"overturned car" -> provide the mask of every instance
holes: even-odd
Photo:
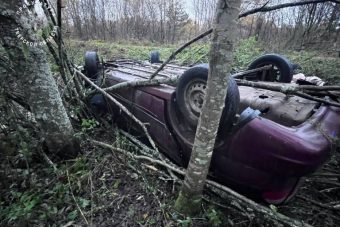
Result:
[[[340,108],[323,105],[316,102],[295,96],[288,96],[278,92],[237,85],[233,77],[230,77],[225,104],[220,124],[209,174],[210,178],[252,198],[261,199],[269,203],[278,204],[289,200],[296,192],[303,178],[316,170],[330,157],[330,153],[334,146],[333,141],[340,134]],[[191,67],[182,67],[175,65],[169,65],[155,78],[178,78],[178,84],[169,83],[151,86],[135,87],[127,87],[113,91],[109,93],[127,107],[140,121],[147,123],[149,133],[162,152],[178,165],[186,167],[189,161],[198,120],[204,99],[208,69],[208,64],[201,64]],[[121,83],[148,79],[153,72],[159,67],[159,54],[152,53],[151,57],[152,63],[124,59],[122,60],[110,61],[100,64],[96,52],[86,52],[84,71],[86,76],[104,87],[109,87]],[[271,83],[291,83],[295,66],[284,57],[273,53],[259,57],[248,67],[254,69],[267,66],[266,69],[242,75],[242,79],[267,81]],[[129,118],[121,114],[118,107],[107,105],[104,97],[98,94],[93,97],[90,102],[93,109],[98,112],[107,110],[108,106],[112,108],[112,118],[123,127],[129,123]],[[104,71],[104,78],[99,72],[101,67]]]

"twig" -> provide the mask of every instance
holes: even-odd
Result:
[[[78,210],[81,214],[83,218],[87,225],[89,224],[82,210],[76,200],[75,196],[74,196],[70,180],[69,175],[68,169],[67,172],[66,170],[68,182],[70,189],[71,195],[76,205]]]
[[[49,17],[53,25],[56,26],[57,24],[57,23],[53,15],[53,11],[52,13],[49,2],[46,0],[40,0],[43,9],[46,16]]]
[[[139,147],[142,154],[151,156],[155,158],[160,158],[161,153],[157,152],[154,150],[145,145],[136,138],[128,133],[120,129],[118,129],[119,131],[119,133],[123,134],[126,138],[130,140],[134,145]]]
[[[273,11],[285,8],[293,7],[311,4],[315,4],[322,3],[331,2],[339,4],[340,2],[340,1],[336,0],[312,0],[308,1],[304,1],[287,3],[280,4],[272,6],[265,6],[269,3],[268,2],[263,6],[256,8],[253,9],[240,14],[239,17],[240,18],[244,17],[260,12],[266,12]]]
[[[282,214],[275,212],[270,209],[259,204],[241,195],[225,186],[210,180],[207,180],[206,183],[224,192],[226,192],[230,200],[233,201],[235,200],[247,208],[247,210],[258,214],[275,223],[273,224],[283,224],[287,226],[311,226],[305,223],[288,217]],[[157,164],[173,171],[174,172],[183,176],[185,175],[185,171],[173,165],[145,156],[134,155],[129,152],[119,148],[114,147],[110,145],[99,141],[91,140],[94,144],[123,154],[134,159],[148,161],[154,164]]]
[[[340,209],[340,207],[336,205],[332,206],[325,204],[323,204],[319,202],[312,199],[308,198],[305,197],[300,195],[296,195],[296,197],[311,203],[320,207],[323,208],[331,210],[334,210],[339,211]]]
[[[150,80],[151,80],[167,65],[170,61],[174,59],[177,54],[178,54],[187,47],[189,46],[193,43],[208,35],[212,32],[212,29],[209,30],[197,36],[191,40],[184,44],[180,47],[174,52],[170,55],[170,56],[155,72],[150,76]]]
[[[120,134],[121,133],[131,141],[141,148],[141,151],[140,151],[143,155],[147,155],[152,156],[152,157],[161,159],[163,161],[168,161],[170,160],[161,153],[155,150],[149,148],[145,145],[144,145],[131,135],[129,133],[122,131],[124,130],[119,130]],[[175,182],[178,181],[178,177],[177,176],[173,174],[173,172],[168,169],[168,172],[172,178],[173,182],[173,191],[174,189]]]
[[[185,171],[179,168],[167,163],[163,161],[157,160],[153,158],[147,156],[141,155],[136,155],[129,152],[125,150],[120,148],[114,147],[110,145],[109,144],[94,140],[89,140],[96,145],[113,150],[135,159],[137,160],[141,160],[148,161],[154,164],[157,164],[171,170],[172,171],[180,175],[184,175],[185,173]]]
[[[56,166],[50,159],[47,155],[46,153],[41,151],[41,153],[45,160],[53,169],[57,176],[59,176],[58,170]]]

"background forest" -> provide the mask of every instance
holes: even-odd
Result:
[[[180,0],[118,0],[114,1],[94,0],[68,0],[64,13],[64,31],[68,37],[83,40],[92,40],[97,39],[111,41],[133,41],[164,44],[173,44],[186,41],[211,27],[217,0],[192,0],[188,1]],[[238,29],[238,36],[242,39],[254,37],[267,47],[273,49],[316,50],[330,51],[339,48],[338,39],[340,27],[339,20],[339,5],[328,2],[323,4],[316,4],[300,6],[264,13],[256,14],[240,19]],[[268,1],[259,0],[255,1],[243,1],[240,12],[264,5],[274,5],[285,1],[274,0]]]

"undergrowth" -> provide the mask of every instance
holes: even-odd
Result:
[[[229,218],[213,205],[205,205],[207,210],[197,217],[189,218],[184,216],[171,209],[179,189],[172,191],[173,184],[162,175],[155,167],[140,163],[125,156],[94,146],[87,140],[88,138],[104,140],[114,146],[134,153],[138,152],[138,148],[116,129],[102,129],[94,119],[84,119],[78,129],[82,141],[82,149],[84,154],[73,160],[53,163],[42,154],[34,154],[28,165],[13,162],[14,159],[25,159],[15,152],[6,155],[0,162],[0,177],[1,181],[0,188],[0,226],[83,226],[87,225],[104,226],[110,226],[114,225],[121,226],[197,226],[218,225]]]
[[[126,58],[149,61],[150,52],[156,50],[160,51],[161,55],[161,59],[165,60],[180,46],[178,45],[144,45],[128,44],[97,40],[89,41],[84,41],[70,40],[67,42],[69,50],[75,62],[80,65],[84,64],[84,53],[87,51],[98,51],[99,55],[105,60],[110,60],[120,58]],[[309,76],[317,76],[332,84],[339,83],[340,81],[340,58],[333,57],[329,56],[325,53],[312,51],[304,51],[282,50],[277,53],[287,56],[293,63],[300,64],[303,68],[302,72]],[[254,37],[250,37],[250,38],[239,41],[235,50],[233,70],[243,70],[247,68],[252,61],[263,54],[271,53],[271,51],[262,46],[256,41]],[[181,65],[192,65],[209,62],[209,43],[197,43],[183,50],[176,58],[174,63]]]

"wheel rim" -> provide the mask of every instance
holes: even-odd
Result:
[[[198,117],[200,115],[203,104],[206,91],[206,81],[202,80],[193,80],[192,82],[187,85],[187,87],[185,95],[185,102],[187,107],[191,112],[194,116]]]

